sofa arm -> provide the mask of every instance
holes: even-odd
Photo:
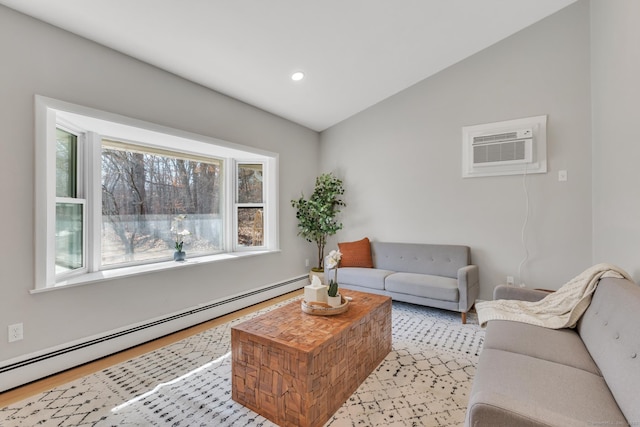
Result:
[[[468,405],[465,422],[465,427],[523,426],[530,427],[542,427],[557,426],[570,427],[585,426],[584,421],[567,417],[567,416],[548,410],[542,406],[524,399],[520,399],[508,395],[485,391],[473,391]]]
[[[512,300],[532,301],[530,302],[538,301],[550,294],[548,292],[506,285],[499,285],[494,288],[494,292],[493,296],[494,300],[503,299]]]
[[[460,297],[459,298],[459,309],[462,313],[466,313],[474,304],[479,294],[479,270],[477,265],[468,265],[458,270],[458,288]]]

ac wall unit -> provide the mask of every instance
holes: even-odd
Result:
[[[547,115],[503,121],[462,127],[462,177],[467,178],[507,175],[546,173],[547,169],[546,148],[546,133]]]
[[[472,141],[473,155],[473,166],[478,167],[498,165],[532,163],[532,152],[533,130],[529,128],[527,129],[520,129],[511,131],[474,136]]]

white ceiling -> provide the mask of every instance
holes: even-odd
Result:
[[[318,131],[325,129],[475,53],[565,7],[577,0],[132,0],[0,0],[0,3],[235,98]],[[290,73],[303,70],[307,76],[302,82],[292,82]]]

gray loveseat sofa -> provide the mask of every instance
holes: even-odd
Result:
[[[521,427],[544,426],[617,426],[640,425],[640,286],[625,279],[603,278],[598,285],[590,305],[579,321],[575,329],[552,330],[517,322],[494,320],[488,322],[484,344],[477,368],[467,410],[466,426],[516,426]],[[543,292],[498,285],[494,292],[494,299],[539,300],[548,294]]]
[[[474,304],[479,292],[479,275],[477,266],[471,264],[470,248],[466,246],[429,244],[375,242],[371,243],[371,254],[374,268],[350,267],[338,267],[337,280],[341,288],[349,289],[386,295],[395,300],[456,311],[462,313],[462,322],[466,324],[466,314]],[[325,278],[333,276],[333,272],[326,271]]]

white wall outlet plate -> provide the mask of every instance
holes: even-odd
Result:
[[[23,339],[23,326],[22,322],[17,324],[9,325],[8,328],[8,342],[13,342],[18,341]]]

